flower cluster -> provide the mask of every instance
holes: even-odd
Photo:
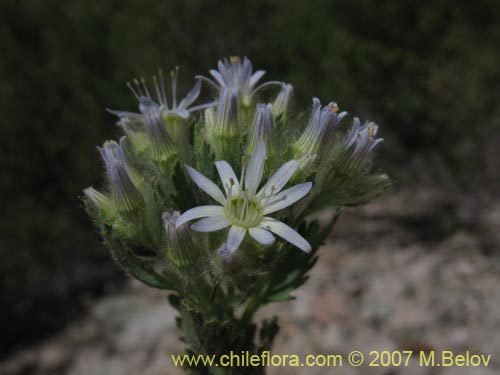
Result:
[[[191,221],[200,218],[186,230],[205,233],[227,230],[226,239],[207,251],[215,258],[222,243],[231,254],[241,247],[255,248],[255,244],[265,247],[275,243],[275,235],[306,252],[312,251],[311,243],[288,224],[301,220],[314,209],[314,197],[324,196],[327,201],[319,206],[329,206],[328,197],[349,194],[345,191],[332,191],[325,177],[349,168],[353,161],[369,164],[371,151],[382,140],[374,138],[378,128],[372,121],[362,126],[356,117],[348,134],[335,130],[347,113],[341,112],[335,101],[323,106],[318,98],[314,98],[309,119],[305,126],[288,116],[293,87],[287,83],[271,81],[257,85],[266,72],[260,70],[253,72],[250,60],[233,57],[218,62],[218,69],[209,71],[213,79],[198,75],[195,85],[181,101],[177,100],[178,68],[171,72],[172,87],[169,101],[165,87],[165,78],[161,69],[151,88],[143,77],[127,84],[138,101],[139,113],[109,110],[118,117],[118,123],[125,133],[119,144],[108,140],[100,150],[106,166],[109,184],[106,193],[87,188],[85,194],[95,220],[100,225],[122,229],[111,234],[157,249],[168,248],[183,265],[197,260],[187,252],[198,253],[184,228],[181,242],[174,233]],[[216,91],[214,101],[196,105],[203,82]],[[362,176],[373,176],[372,172],[366,168],[351,177],[350,185]],[[263,87],[279,88],[274,98],[264,95]],[[381,183],[376,186],[370,185],[370,193],[380,193],[387,184]],[[293,207],[313,189],[314,193],[306,203]],[[256,241],[253,245],[244,240],[247,233]],[[215,183],[214,169],[220,179],[220,185]],[[334,162],[342,155],[344,166]],[[207,194],[203,197],[195,186]],[[204,109],[201,115],[194,113]],[[287,187],[291,180],[295,185]],[[165,226],[160,225],[163,216]]]
[[[114,259],[131,275],[150,286],[171,291],[169,302],[180,314],[178,322],[191,353],[217,353],[242,350],[257,352],[269,349],[278,329],[276,321],[264,321],[259,331],[259,339],[254,343],[256,328],[251,322],[255,311],[266,303],[291,299],[293,291],[304,283],[317,258],[316,252],[327,237],[343,207],[364,204],[378,196],[389,184],[388,176],[375,172],[372,166],[374,149],[382,140],[376,137],[378,126],[372,122],[362,123],[355,117],[352,126],[344,126],[346,114],[333,100],[324,105],[315,97],[307,120],[290,110],[293,91],[292,84],[275,81],[260,83],[265,73],[262,69],[254,72],[249,59],[232,57],[218,62],[218,69],[209,71],[212,78],[197,76],[193,87],[181,101],[177,99],[178,69],[171,70],[171,93],[167,94],[162,70],[149,84],[143,77],[127,84],[138,102],[138,112],[108,110],[116,117],[123,134],[119,141],[106,141],[99,150],[104,162],[107,179],[102,189],[86,188],[84,192],[87,211],[98,227]],[[328,208],[331,217],[326,223],[315,220],[313,214]],[[214,98],[200,103],[200,96],[203,89]]]

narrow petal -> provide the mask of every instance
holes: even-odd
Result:
[[[215,79],[219,84],[222,87],[226,86],[226,85],[222,76],[218,71],[211,69],[213,70],[209,70],[209,72]]]
[[[250,87],[252,87],[263,77],[266,72],[262,70],[258,70],[253,74],[252,75],[250,79]]]
[[[123,111],[116,110],[106,109],[107,112],[116,116],[121,117],[119,118],[126,117],[135,118],[139,119],[143,119],[143,115],[138,113]]]
[[[220,230],[229,226],[230,224],[224,217],[220,216],[215,216],[213,217],[209,217],[201,220],[191,225],[191,229],[195,231],[204,232],[210,232]]]
[[[245,177],[245,189],[248,191],[250,195],[254,195],[260,183],[262,176],[264,168],[264,164],[266,156],[266,149],[264,141],[260,141],[257,145],[251,157]]]
[[[296,202],[305,196],[311,190],[312,186],[312,182],[307,182],[305,183],[299,184],[289,188],[278,194],[274,197],[264,209],[263,212],[264,215],[280,210],[287,207]]]
[[[220,87],[216,82],[211,79],[201,75],[197,75],[196,77],[195,75],[195,79],[198,79],[207,83],[211,86],[216,89],[220,89]]]
[[[201,85],[201,81],[197,79],[197,81],[193,88],[181,101],[178,106],[179,109],[186,109],[197,99],[200,94]]]
[[[187,111],[191,112],[200,110],[205,109],[212,107],[213,107],[218,103],[215,101],[207,103],[203,104],[202,104],[195,106],[193,106],[187,109]]]
[[[269,194],[276,194],[280,192],[293,175],[297,169],[299,165],[297,161],[293,160],[286,163],[278,169],[278,170],[268,181],[262,189],[258,192],[258,197],[265,196]]]
[[[192,220],[205,217],[215,217],[219,216],[223,217],[224,213],[224,208],[220,206],[210,205],[205,206],[201,206],[195,207],[186,211],[177,219],[176,224],[176,228],[185,223]]]
[[[251,78],[252,74],[252,66],[251,62],[247,59],[244,59],[242,64],[240,66],[240,70],[238,75],[240,80],[239,84],[246,84],[250,83]]]
[[[275,237],[267,230],[260,228],[254,227],[256,228],[250,228],[249,230],[249,234],[258,242],[263,245],[269,245],[275,242]]]
[[[282,82],[278,81],[268,81],[260,85],[253,89],[252,93],[251,91],[251,96],[252,96],[260,90],[268,86],[272,86],[276,85],[277,86],[281,86],[282,84]]]
[[[210,180],[199,172],[187,165],[185,165],[186,170],[196,185],[217,201],[223,205],[225,204],[225,198],[222,192],[217,185],[216,185]]]
[[[296,246],[308,254],[311,250],[311,245],[297,232],[287,225],[281,222],[271,218],[264,218],[260,226],[262,228],[269,230],[285,240]]]
[[[229,186],[232,186],[232,194],[238,194],[240,189],[239,182],[237,177],[232,168],[226,161],[222,160],[223,161],[216,161],[215,164],[227,196]]]
[[[233,225],[230,229],[228,235],[227,245],[230,252],[233,253],[237,250],[243,240],[246,233],[246,228],[244,228],[239,226]]]

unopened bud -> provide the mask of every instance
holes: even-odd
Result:
[[[90,202],[99,212],[99,213],[105,217],[109,217],[113,215],[113,210],[112,203],[111,199],[107,196],[98,191],[92,187],[84,189],[84,194],[88,202]]]
[[[287,111],[288,111],[290,102],[293,92],[293,87],[291,84],[287,84],[283,83],[280,91],[273,104],[273,114],[276,119],[280,118],[281,120],[285,120]]]
[[[223,88],[221,91],[217,106],[216,114],[211,131],[215,137],[231,137],[236,134],[236,130],[238,111],[237,93],[232,88]]]
[[[167,244],[167,257],[178,266],[184,266],[195,262],[199,254],[193,240],[193,233],[189,228],[187,224],[182,224],[176,228],[176,223],[181,214],[177,211],[175,211],[171,214],[166,211],[163,215],[163,220],[166,234]]]
[[[252,126],[252,132],[249,143],[248,148],[248,153],[250,156],[253,152],[258,142],[262,141],[266,142],[267,150],[273,150],[270,144],[271,140],[274,120],[273,119],[273,108],[270,103],[266,105],[262,104],[258,104],[255,114]]]
[[[217,251],[218,255],[218,262],[220,266],[222,271],[227,274],[232,274],[238,271],[240,267],[239,266],[233,251],[232,253],[225,242]]]
[[[146,129],[151,145],[151,158],[156,162],[164,162],[171,158],[176,153],[176,149],[172,140],[160,116],[159,110],[152,108],[144,112],[146,123]]]
[[[111,189],[111,197],[113,205],[118,213],[129,213],[135,211],[143,206],[144,201],[142,195],[132,182],[129,172],[122,146],[125,136],[121,140],[120,145],[114,141],[106,141],[100,151],[106,165],[107,173],[109,180]]]

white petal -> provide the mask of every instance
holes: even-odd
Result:
[[[252,87],[263,77],[266,72],[262,70],[258,70],[251,76],[250,81],[250,87]]]
[[[210,232],[220,230],[230,225],[230,224],[224,217],[220,216],[215,216],[213,217],[209,217],[201,220],[191,225],[191,229],[195,231],[204,232]]]
[[[261,244],[265,245],[269,245],[273,243],[275,241],[275,237],[268,231],[264,229],[255,227],[256,228],[251,228],[249,229],[249,233],[255,240]]]
[[[193,88],[181,101],[178,106],[179,109],[186,109],[197,99],[200,94],[201,85],[201,81],[197,79],[197,81]]]
[[[232,195],[239,193],[240,188],[238,179],[233,170],[231,166],[225,161],[216,161],[215,164],[221,180],[227,195],[228,191],[228,186],[232,186]]]
[[[296,246],[302,250],[308,253],[311,251],[311,245],[297,232],[287,225],[281,222],[271,218],[264,218],[260,226],[265,229],[269,230],[285,240]]]
[[[308,182],[299,184],[289,188],[276,195],[263,210],[263,214],[266,215],[270,213],[278,211],[291,205],[302,198],[311,190],[312,186],[312,182]]]
[[[262,176],[264,168],[264,163],[266,156],[266,149],[264,141],[260,141],[255,148],[251,157],[245,177],[245,189],[248,191],[250,195],[254,195],[260,183]]]
[[[196,75],[195,78],[205,82],[216,89],[220,89],[220,87],[216,82],[211,79],[204,76],[198,75]]]
[[[209,70],[209,72],[215,79],[219,84],[222,87],[226,86],[223,78],[221,74],[217,71],[212,69],[213,70]]]
[[[244,60],[242,65],[241,68],[238,79],[239,79],[239,84],[240,88],[244,87],[245,89],[250,84],[252,76],[252,66],[249,60],[247,59],[248,60]]]
[[[286,163],[278,169],[278,170],[268,181],[262,189],[258,192],[258,197],[265,196],[272,193],[275,194],[279,193],[293,175],[297,169],[299,165],[297,161],[293,160]]]
[[[192,220],[204,217],[209,217],[224,216],[224,208],[220,206],[208,205],[206,206],[200,206],[192,208],[185,212],[177,219],[176,224],[176,228],[185,223]]]
[[[199,172],[187,165],[184,165],[188,173],[197,186],[199,187],[209,195],[217,201],[223,205],[224,205],[226,199],[225,198],[222,192],[217,185],[216,185],[210,180]]]
[[[230,252],[233,253],[237,250],[243,240],[246,233],[246,228],[241,227],[239,226],[233,225],[230,229],[228,234],[227,245]]]
[[[282,82],[278,81],[268,81],[260,85],[253,89],[252,93],[251,91],[251,96],[252,96],[260,90],[265,87],[270,86],[276,85],[277,86],[281,86],[282,84]]]

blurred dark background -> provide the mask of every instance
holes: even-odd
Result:
[[[267,77],[293,83],[297,107],[308,109],[312,96],[337,101],[343,110],[379,122],[385,142],[380,161],[396,181],[395,188],[407,184],[432,184],[451,191],[461,191],[471,196],[498,188],[498,152],[500,107],[500,1],[464,1],[324,0],[294,1],[276,0],[228,1],[214,0],[116,1],[1,0],[0,5],[0,114],[1,165],[0,276],[0,353],[7,355],[11,350],[55,332],[84,310],[85,300],[104,292],[108,286],[119,286],[124,278],[110,259],[81,204],[81,190],[89,185],[99,186],[103,170],[95,148],[107,138],[117,138],[115,120],[103,108],[136,110],[136,102],[123,83],[136,76],[150,76],[160,68],[181,67],[181,89],[192,86],[194,74],[206,73],[220,58],[231,55],[249,56],[255,67],[267,70]]]

